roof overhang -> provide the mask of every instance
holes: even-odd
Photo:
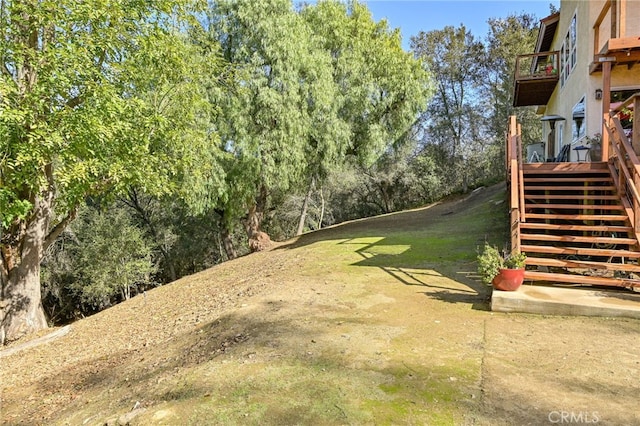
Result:
[[[557,12],[540,20],[540,27],[536,44],[536,48],[534,53],[544,52],[553,50],[551,48],[552,44],[557,28],[560,16],[560,12]]]

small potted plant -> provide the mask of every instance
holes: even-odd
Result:
[[[493,285],[494,289],[505,291],[515,291],[522,285],[524,278],[526,255],[520,252],[514,252],[504,257],[496,247],[485,243],[483,250],[478,256],[478,271],[481,276],[484,283]]]

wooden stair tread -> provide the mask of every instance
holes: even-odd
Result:
[[[541,281],[546,281],[562,283],[569,283],[591,285],[602,285],[629,288],[636,287],[640,287],[640,280],[616,278],[589,276],[570,274],[550,273],[526,270],[525,273],[525,279]]]
[[[538,204],[532,203],[525,203],[525,208],[534,209],[569,209],[592,210],[624,210],[624,207],[621,205],[600,205],[578,204],[550,204],[542,203]]]
[[[580,175],[597,173],[598,174],[609,173],[608,164],[603,162],[602,163],[588,162],[576,163],[578,162],[559,162],[557,163],[550,162],[546,163],[524,163],[522,166],[523,173],[528,174],[580,174]]]
[[[633,228],[629,226],[601,225],[586,225],[564,224],[553,224],[533,222],[524,222],[520,224],[520,229],[531,229],[552,230],[575,231],[604,232],[620,232],[625,233],[632,232]]]
[[[579,192],[596,191],[605,191],[614,192],[616,191],[616,187],[612,185],[602,186],[575,186],[553,185],[526,185],[525,181],[525,191],[531,190],[534,191],[575,191]],[[547,179],[540,181],[544,183],[550,182]]]
[[[559,268],[557,272],[546,272],[528,269],[525,273],[525,279],[561,284],[597,285],[621,287],[640,287],[640,278],[635,279],[612,277],[613,273],[640,273],[640,251],[635,251],[639,244],[614,183],[609,166],[606,162],[586,163],[532,163],[523,165],[524,187],[524,219],[519,224],[520,250],[527,254],[527,265],[532,266]],[[602,233],[598,237],[592,233]],[[567,273],[559,273],[565,268]],[[585,275],[575,274],[584,271]]]
[[[585,200],[583,201],[592,200],[619,200],[619,197],[616,195],[606,195],[564,194],[531,194],[525,193],[525,199],[536,200]]]
[[[551,241],[560,242],[591,243],[613,244],[618,245],[632,245],[637,244],[637,240],[634,238],[603,237],[593,236],[582,236],[560,235],[538,234],[531,234],[521,233],[521,240]]]
[[[636,258],[640,258],[640,252],[637,252],[629,250],[603,249],[591,248],[569,247],[541,246],[543,245],[521,245],[521,251],[527,253],[544,253],[554,255],[577,255],[594,256],[613,257]]]
[[[599,262],[586,260],[562,259],[527,257],[526,262],[527,265],[533,265],[557,267],[580,268],[584,268],[606,270],[611,270],[631,272],[640,272],[640,264]]]
[[[626,222],[629,218],[625,215],[615,215],[609,214],[605,215],[587,214],[560,214],[538,213],[525,213],[525,219],[547,219],[570,220],[590,220],[609,221],[613,221],[617,222],[619,221]]]
[[[525,187],[530,183],[544,183],[548,184],[553,182],[560,183],[575,183],[575,188],[586,187],[591,188],[595,188],[599,186],[584,185],[584,183],[603,183],[612,184],[613,180],[610,176],[594,177],[584,177],[577,181],[575,177],[553,177],[555,176],[541,178],[539,177],[528,177],[525,173],[524,177],[524,181]]]

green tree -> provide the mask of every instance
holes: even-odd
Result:
[[[399,31],[390,29],[386,21],[375,22],[366,6],[355,1],[345,2],[321,1],[316,5],[304,7],[302,15],[312,29],[323,50],[330,54],[334,89],[332,110],[336,115],[322,121],[324,125],[318,128],[320,132],[311,135],[309,145],[310,152],[307,156],[306,182],[309,189],[304,201],[297,233],[302,232],[306,209],[313,187],[321,189],[330,172],[346,162],[363,170],[372,170],[380,158],[402,148],[411,139],[407,137],[421,111],[423,111],[432,92],[431,79],[422,62],[403,50]],[[320,110],[321,115],[326,117],[328,112]]]
[[[195,201],[201,195],[216,196],[215,185],[222,177],[215,167],[216,155],[210,148],[213,134],[205,124],[211,120],[205,117],[211,110],[193,75],[207,70],[207,64],[180,32],[191,22],[193,2],[189,0],[144,0],[133,2],[90,0],[79,2],[71,0],[5,0],[0,3],[0,174],[0,218],[2,223],[0,239],[0,274],[2,304],[0,331],[10,340],[48,326],[41,305],[40,262],[46,249],[76,216],[77,209],[88,195],[115,195],[136,184],[152,194],[175,192]]]
[[[152,260],[152,251],[150,243],[146,241],[141,230],[133,223],[129,214],[123,207],[113,204],[110,209],[102,211],[92,208],[86,209],[74,224],[75,233],[78,237],[75,262],[75,269],[77,278],[72,287],[75,292],[80,295],[80,300],[94,309],[101,310],[117,301],[127,300],[137,292],[153,286],[152,275],[157,269]]]
[[[322,124],[323,117],[320,111],[328,111],[327,118],[331,120],[332,98],[335,91],[331,78],[330,58],[327,53],[316,48],[309,28],[295,11],[290,0],[248,1],[224,1],[213,2],[208,21],[211,31],[220,44],[224,59],[235,67],[235,87],[230,91],[220,91],[215,101],[222,106],[222,112],[217,122],[227,155],[224,162],[227,173],[227,199],[218,210],[228,234],[236,220],[243,217],[251,245],[262,235],[261,224],[268,207],[270,194],[277,191],[288,191],[301,181],[307,162],[308,142],[313,133],[320,135],[328,126]],[[231,248],[228,253],[231,258],[234,254]]]
[[[516,114],[523,127],[523,136],[527,143],[539,142],[541,138],[541,126],[534,107],[517,108],[513,107],[513,77],[515,73],[516,56],[533,52],[538,33],[538,21],[532,14],[509,15],[505,18],[493,18],[488,21],[490,27],[487,39],[487,58],[485,78],[482,90],[484,102],[483,107],[489,114],[489,132],[493,139],[493,145],[501,148],[494,151],[499,155],[495,155],[494,165],[498,167],[504,160],[504,134],[508,121],[508,116]]]
[[[429,105],[427,112],[423,117],[423,125],[425,129],[425,142],[439,145],[446,158],[441,159],[450,165],[445,182],[452,188],[466,189],[470,182],[469,177],[466,172],[470,164],[469,159],[470,153],[486,137],[483,112],[478,108],[479,86],[484,74],[483,64],[486,56],[484,45],[471,34],[462,24],[459,28],[448,26],[441,30],[434,30],[427,33],[421,32],[411,39],[412,50],[427,63],[429,70],[433,72],[436,88],[434,97]]]

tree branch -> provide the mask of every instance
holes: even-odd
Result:
[[[77,206],[61,221],[51,230],[45,238],[43,245],[43,252],[50,246],[65,229],[69,224],[72,221],[76,218],[77,212]]]
[[[79,105],[83,102],[84,102],[84,95],[79,95],[70,99],[66,102],[66,106],[70,108],[73,108]]]

